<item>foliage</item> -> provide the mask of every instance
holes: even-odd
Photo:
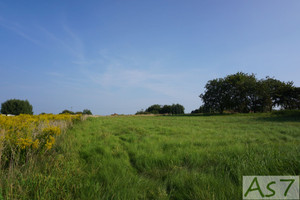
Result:
[[[66,109],[64,110],[60,113],[58,114],[64,114],[79,115],[81,114],[86,115],[92,115],[92,112],[88,109],[84,109],[81,113],[80,111],[76,112],[74,112]]]
[[[172,104],[171,107],[171,114],[175,115],[178,114],[184,114],[184,107],[182,105],[178,104]]]
[[[196,109],[192,111],[191,110],[191,114],[202,113],[207,113],[210,111],[206,108],[208,107],[206,107],[203,105],[198,108],[200,109]]]
[[[146,109],[146,112],[154,114],[159,114],[162,107],[161,105],[155,104],[153,105],[152,105]]]
[[[174,114],[172,115],[179,114],[184,114],[184,106],[183,106],[179,104],[166,105],[162,106],[158,104],[154,104],[149,107],[144,111],[142,110],[137,112],[136,114]]]
[[[66,109],[64,110],[60,113],[58,114],[73,114],[71,115],[76,114],[74,112]]]
[[[1,113],[4,114],[10,114],[14,115],[25,114],[33,114],[33,108],[31,104],[30,104],[28,100],[22,100],[14,99],[10,99],[3,103],[2,102],[1,109]]]
[[[141,115],[148,114],[152,114],[148,112],[147,112],[142,109],[143,110],[137,111],[135,115]]]
[[[0,164],[4,167],[12,164],[16,165],[24,163],[32,154],[44,152],[51,149],[55,142],[55,137],[61,134],[61,131],[64,130],[74,122],[74,120],[79,120],[82,115],[54,115],[50,114],[36,115],[30,115],[22,114],[17,116],[0,116]]]
[[[299,175],[300,163],[299,155],[300,149],[300,123],[299,118],[285,117],[285,112],[274,113],[241,114],[208,116],[128,116],[89,118],[82,123],[77,124],[65,134],[61,135],[53,155],[39,158],[34,165],[25,165],[19,168],[14,168],[11,173],[7,171],[0,172],[0,188],[5,199],[100,199],[197,199],[201,200],[214,199],[240,199],[242,191],[242,177],[246,175]]]
[[[172,106],[168,105],[164,105],[164,107],[163,105],[159,112],[161,114],[167,114],[172,113]]]
[[[82,113],[83,114],[88,115],[92,115],[92,112],[88,109],[84,109]]]
[[[275,107],[280,107],[283,109],[300,109],[300,89],[294,86],[292,82],[284,82],[268,77],[265,79],[257,80],[254,74],[249,74],[238,72],[238,73],[221,78],[210,80],[205,87],[205,93],[200,95],[200,97],[204,103],[203,107],[201,108],[201,112],[217,112],[223,113],[225,110],[235,112],[245,113],[250,112],[262,112],[271,111]],[[194,112],[200,112],[200,110],[198,110]]]

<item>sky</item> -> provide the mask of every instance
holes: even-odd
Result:
[[[76,111],[90,109],[93,114],[108,115],[113,113],[124,114],[132,114],[153,104],[169,104],[178,103],[183,105],[187,113],[198,108],[202,103],[199,95],[204,92],[204,87],[207,81],[238,72],[253,73],[260,79],[269,76],[284,81],[293,81],[296,86],[300,87],[300,0],[135,0],[86,0],[42,1],[0,0],[0,103],[12,98],[28,100],[33,106],[35,115],[43,112],[56,114],[65,109]]]

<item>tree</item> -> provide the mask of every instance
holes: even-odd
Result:
[[[155,104],[150,106],[145,110],[146,111],[142,110],[137,112],[136,114],[184,114],[184,108],[183,106],[179,104],[167,105],[162,106],[158,104]]]
[[[30,104],[28,100],[22,100],[14,99],[10,99],[3,103],[2,102],[1,109],[1,113],[4,114],[11,114],[15,115],[24,114],[33,114],[33,108],[31,104]]]
[[[253,103],[256,97],[256,88],[257,80],[254,74],[249,74],[241,72],[238,72],[238,73],[225,77],[225,84],[227,85],[226,90],[228,94],[225,104],[227,105],[225,106],[227,110],[232,110],[236,112],[241,112],[245,113],[251,111],[253,107]]]
[[[299,88],[295,87],[292,82],[284,82],[268,77],[265,79],[257,80],[254,74],[249,74],[238,72],[238,73],[226,76],[225,78],[214,79],[209,81],[205,86],[205,93],[200,95],[200,97],[204,104],[202,108],[202,112],[218,112],[223,113],[224,110],[247,113],[251,111],[258,112],[264,112],[271,111],[275,107],[280,107],[284,109],[299,109],[300,95]],[[199,110],[195,110],[195,112],[200,112],[200,108]]]
[[[191,110],[191,114],[202,113],[206,113],[210,111],[203,105],[199,107],[199,108],[192,111]]]
[[[135,115],[139,115],[152,114],[148,112],[147,112],[142,109],[139,111],[137,111]]]
[[[249,74],[238,72],[238,73],[226,76],[225,78],[221,78],[208,81],[205,87],[205,93],[200,95],[200,97],[204,103],[204,110],[208,112],[218,112],[222,113],[226,110],[237,112],[248,112],[252,110],[254,105],[253,104],[256,98],[256,94],[257,80],[254,74]]]
[[[185,110],[184,106],[183,106],[179,104],[174,104],[172,105],[171,106],[171,112],[173,115],[180,114],[184,114],[184,110]]]
[[[268,105],[268,109],[269,107],[271,111],[273,107],[280,107],[283,109],[299,109],[300,94],[299,89],[293,85],[293,82],[283,82],[274,78],[266,77],[266,79],[260,81],[262,86],[262,90],[258,93],[262,98],[264,101],[264,106]]]
[[[72,114],[73,116],[74,112],[66,109],[67,110],[64,110],[60,113],[58,114]]]
[[[160,112],[158,113],[163,114],[171,114],[172,112],[172,106],[168,105],[164,105],[160,110]]]
[[[155,104],[153,105],[152,105],[145,110],[147,112],[154,114],[159,114],[161,110],[162,106],[161,108],[161,105]]]
[[[82,114],[87,115],[92,115],[92,112],[88,109],[84,109],[82,113]]]
[[[201,98],[204,103],[204,105],[208,110],[208,112],[218,112],[222,113],[226,107],[229,101],[228,91],[227,87],[228,87],[224,79],[220,78],[219,79],[215,79],[208,81],[208,82],[205,86],[205,93],[200,95],[199,97]]]

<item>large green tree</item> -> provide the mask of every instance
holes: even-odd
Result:
[[[217,78],[219,79],[215,79],[208,81],[208,82],[205,86],[205,93],[200,95],[200,97],[204,103],[204,107],[206,107],[209,113],[210,112],[218,112],[222,113],[227,107],[230,107],[230,97],[228,91],[228,85],[223,78]]]
[[[3,103],[2,102],[1,109],[1,113],[4,114],[11,114],[15,115],[24,114],[33,114],[33,108],[31,104],[30,104],[28,100],[10,99]]]
[[[240,72],[237,73],[232,75],[228,75],[224,80],[226,87],[226,95],[225,104],[226,109],[229,109],[238,112],[248,112],[253,109],[253,103],[256,97],[255,91],[256,92],[257,81],[254,74],[248,74]]]
[[[236,112],[262,112],[271,111],[275,107],[279,107],[283,109],[299,109],[300,95],[300,89],[294,86],[292,82],[283,82],[273,78],[267,77],[265,79],[257,80],[254,74],[250,74],[239,72],[238,73],[221,78],[210,80],[205,86],[205,92],[199,96],[204,104],[201,109],[194,111],[198,112],[202,111],[207,112],[218,112],[222,113],[224,110],[228,110]]]

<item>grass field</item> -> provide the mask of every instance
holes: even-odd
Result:
[[[77,124],[65,134],[58,137],[56,146],[51,154],[38,157],[30,161],[26,165],[8,169],[1,171],[0,192],[4,199],[206,199],[242,199],[242,175],[300,175],[300,120],[299,113],[255,114],[245,114],[202,116],[125,116],[90,118],[83,122]]]

